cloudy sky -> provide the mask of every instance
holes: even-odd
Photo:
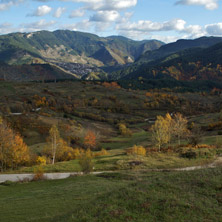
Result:
[[[205,35],[222,36],[222,0],[0,0],[0,34],[4,34],[14,32],[31,32],[41,30],[48,30],[67,29],[77,31],[81,31],[94,33],[100,36],[121,35],[137,40],[148,39],[158,39],[167,42],[171,42],[181,38],[197,38]]]

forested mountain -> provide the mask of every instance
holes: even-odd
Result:
[[[30,33],[14,33],[0,36],[0,69],[0,78],[12,80],[37,80],[68,79],[72,78],[92,80],[100,80],[135,79],[141,78],[148,79],[171,78],[178,80],[217,80],[221,79],[222,65],[222,38],[218,37],[203,37],[192,40],[179,40],[173,43],[165,44],[156,40],[152,40],[136,41],[120,36],[100,37],[94,34],[64,30],[59,30],[52,32],[46,31],[42,31]]]
[[[142,54],[148,50],[153,50],[158,48],[165,43],[156,40],[144,41],[135,41],[119,36],[113,36],[105,38],[89,33],[77,32],[65,30],[58,30],[53,32],[46,31],[42,31],[31,33],[14,33],[0,36],[0,60],[10,64],[20,64],[37,62],[38,63],[43,62],[59,62],[74,63],[87,64],[98,67],[103,66],[123,65],[132,62]]]
[[[158,49],[152,51],[148,51],[143,54],[137,59],[137,63],[139,63],[140,64],[145,62],[145,63],[163,58],[167,56],[186,49],[195,48],[197,47],[202,48],[206,48],[216,44],[222,42],[222,38],[220,37],[201,37],[201,38],[190,40],[181,39],[175,42],[167,44],[162,46]]]
[[[178,80],[222,80],[222,42],[207,48],[193,48],[184,50],[170,55],[158,60],[140,65],[135,65],[127,68],[127,69],[114,73],[114,76],[119,77],[123,79],[136,79],[141,78],[148,79],[171,78]]]

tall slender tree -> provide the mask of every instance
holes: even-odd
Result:
[[[50,130],[49,132],[50,136],[51,146],[52,162],[53,165],[55,163],[57,148],[59,144],[60,134],[59,136],[59,131],[56,125],[53,125]]]

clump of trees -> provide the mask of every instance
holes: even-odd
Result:
[[[1,116],[0,118],[0,169],[2,172],[10,168],[15,169],[26,164],[30,161],[30,154],[28,146],[24,143],[23,139],[18,133],[14,132],[11,128],[7,123]]]
[[[158,146],[160,152],[162,146],[165,144],[170,144],[172,140],[172,139],[176,138],[178,142],[179,146],[181,143],[181,138],[182,138],[188,134],[187,123],[188,122],[186,118],[181,115],[183,114],[177,113],[172,117],[168,112],[165,117],[161,116],[157,116],[157,120],[156,120],[154,125],[151,127],[152,137],[153,141],[156,146]]]
[[[73,149],[72,147],[68,146],[67,142],[61,138],[58,128],[56,125],[53,125],[49,131],[49,136],[47,139],[48,142],[43,151],[43,156],[41,157],[47,157],[51,162],[53,164],[57,161],[68,161],[74,159],[75,159],[81,155],[82,150],[78,148]],[[38,160],[38,163],[41,164],[41,160]]]

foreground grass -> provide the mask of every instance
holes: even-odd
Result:
[[[216,222],[221,221],[222,209],[222,168],[218,168],[187,172],[149,172],[135,171],[119,173],[110,173],[94,176],[91,175],[75,177],[63,180],[51,181],[43,181],[19,184],[19,183],[4,184],[0,185],[0,221],[15,222],[19,221],[26,222],[30,221],[53,222],[67,222],[71,221],[82,222],[99,222],[132,221],[136,222],[153,221],[174,221],[178,222],[187,221],[214,221]]]

